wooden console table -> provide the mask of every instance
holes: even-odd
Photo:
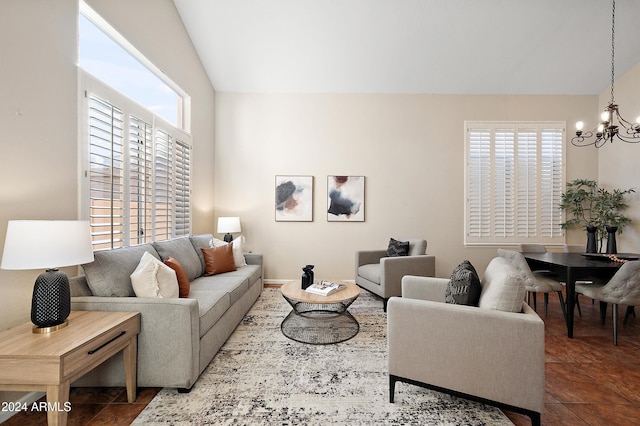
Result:
[[[69,402],[69,389],[71,383],[122,350],[123,354],[126,379],[127,396],[130,403],[135,401],[137,381],[137,336],[140,330],[140,314],[127,312],[73,311],[69,317],[69,327],[47,334],[32,334],[32,323],[26,323],[0,332],[0,390],[27,391],[45,391],[47,395],[47,417],[49,425],[66,425],[68,413],[72,408]]]

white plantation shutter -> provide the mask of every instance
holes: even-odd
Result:
[[[153,200],[152,195],[153,152],[152,125],[136,117],[131,115],[129,131],[129,160],[130,184],[129,207],[130,241],[131,245],[150,242],[153,234],[152,225]]]
[[[190,195],[191,191],[190,187],[191,169],[191,147],[183,141],[177,140],[175,144],[175,198],[175,236],[189,235],[190,231]]]
[[[155,221],[155,235],[157,240],[165,240],[171,238],[172,232],[173,210],[173,172],[171,159],[173,154],[171,137],[164,130],[156,129],[154,166],[155,170],[154,189]]]
[[[83,182],[83,210],[88,212],[91,227],[94,250],[106,249],[138,244],[190,234],[191,228],[190,192],[191,164],[191,137],[122,95],[103,85],[88,74],[83,74],[83,83],[86,89],[83,107],[83,163],[88,165]]]
[[[505,245],[521,243],[563,244],[564,236],[560,226],[562,222],[562,213],[558,206],[564,185],[564,123],[508,123],[466,122],[465,177],[465,245]]]
[[[123,143],[124,127],[123,114],[121,110],[105,101],[92,95],[88,97],[88,153],[89,157],[88,166],[89,215],[94,249],[105,249],[123,246],[124,234],[123,220],[124,214],[124,179],[123,158],[124,152]]]

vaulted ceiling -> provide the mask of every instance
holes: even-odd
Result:
[[[608,88],[611,78],[611,1],[602,0],[213,0],[173,0],[215,90],[227,92],[495,94],[545,94],[594,95]],[[615,55],[616,78],[640,62],[640,0],[616,0]]]

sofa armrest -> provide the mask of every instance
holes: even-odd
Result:
[[[381,268],[381,272],[380,283],[386,295],[397,295],[401,294],[401,283],[402,277],[406,275],[425,276],[435,276],[435,256],[431,255],[420,255],[418,256],[407,256],[385,257],[380,260]]]
[[[185,298],[158,299],[154,298],[81,296],[71,298],[71,310],[110,311],[141,312],[141,329],[138,338],[138,385],[145,387],[154,386],[190,388],[198,377],[199,371],[199,313],[197,300]]]
[[[437,302],[445,302],[445,297],[446,289],[450,279],[441,278],[405,275],[402,279],[402,297],[415,299],[426,300]]]
[[[357,274],[357,270],[359,266],[370,264],[378,264],[381,258],[385,257],[387,254],[386,250],[366,250],[362,251],[356,251],[356,276]]]
[[[242,253],[245,258],[247,264],[252,265],[263,265],[263,255],[258,253]]]
[[[389,374],[519,407],[542,413],[544,404],[544,323],[537,314],[523,302],[523,313],[511,313],[468,306],[394,297],[388,301],[388,362]]]

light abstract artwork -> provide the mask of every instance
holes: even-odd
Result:
[[[331,222],[336,221],[342,221],[361,222],[365,220],[365,195],[364,176],[328,176],[327,185],[327,199],[328,207],[327,220]]]
[[[278,175],[275,179],[275,221],[313,221],[313,176],[290,176]]]

